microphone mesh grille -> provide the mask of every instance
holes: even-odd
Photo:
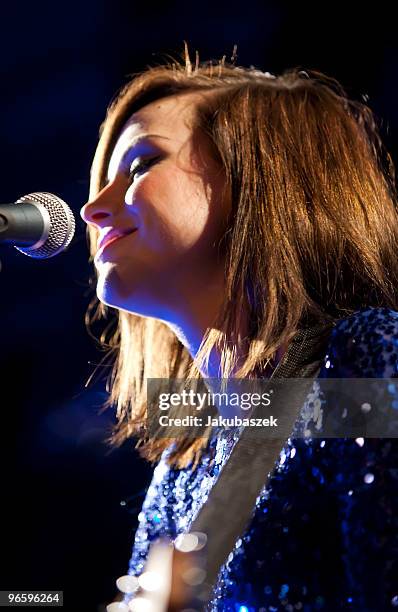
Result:
[[[29,202],[35,204],[41,204],[45,207],[49,214],[50,220],[50,226],[48,230],[48,237],[42,245],[36,248],[32,247],[14,247],[22,253],[31,257],[41,259],[53,257],[68,247],[75,233],[75,221],[73,213],[67,204],[60,198],[51,193],[43,192],[34,192],[21,197],[15,204]]]

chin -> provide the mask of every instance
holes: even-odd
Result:
[[[118,295],[119,291],[115,288],[114,275],[109,270],[105,271],[102,267],[98,276],[96,292],[98,298],[101,302],[107,306],[116,308],[120,307],[120,296]],[[109,269],[109,264],[105,266]]]
[[[118,272],[117,267],[107,264],[106,269],[101,269],[98,278],[96,293],[100,302],[107,306],[135,314],[142,315],[140,306],[136,302],[136,295],[132,296],[132,281],[123,283],[123,279]]]
[[[98,300],[107,307],[118,308],[115,298],[107,292],[102,290],[97,287],[97,292],[96,292]]]
[[[122,266],[110,262],[106,262],[98,268],[98,278],[96,291],[99,301],[105,305],[120,310],[125,311],[138,316],[155,318],[162,320],[166,320],[170,314],[170,305],[165,303],[164,298],[164,290],[154,292],[154,287],[158,285],[155,278],[142,269],[139,274],[130,267]]]

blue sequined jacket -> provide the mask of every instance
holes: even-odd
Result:
[[[268,482],[257,499],[250,524],[235,545],[219,574],[208,610],[235,612],[323,611],[350,610],[370,612],[398,609],[398,440],[394,438],[312,438],[308,439],[288,438]],[[209,450],[196,470],[171,468],[165,463],[166,452],[155,469],[139,518],[129,572],[137,576],[143,569],[150,542],[162,535],[172,537],[186,531],[204,503],[234,443],[231,437],[220,435],[211,440]],[[383,308],[367,308],[337,322],[331,334],[318,378],[398,377],[398,312]],[[398,398],[391,395],[391,411],[398,410]]]

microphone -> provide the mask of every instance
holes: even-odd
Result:
[[[44,259],[52,257],[65,250],[69,245],[74,235],[75,229],[75,219],[70,207],[61,199],[53,194],[45,192],[35,192],[22,197],[14,203],[0,205],[0,243],[12,244],[19,251],[28,256],[39,259]]]

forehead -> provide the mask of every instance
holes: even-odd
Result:
[[[122,159],[125,152],[134,142],[145,137],[155,136],[168,140],[172,143],[183,144],[192,136],[193,123],[198,97],[198,93],[190,93],[166,98],[155,101],[145,106],[131,116],[124,126],[113,150],[109,166],[109,170]]]
[[[146,129],[153,128],[173,132],[176,128],[180,130],[189,130],[191,122],[194,116],[196,107],[199,97],[197,93],[190,93],[171,96],[166,98],[155,101],[145,106],[131,116],[127,122],[124,129],[133,128],[139,129],[140,128]]]

